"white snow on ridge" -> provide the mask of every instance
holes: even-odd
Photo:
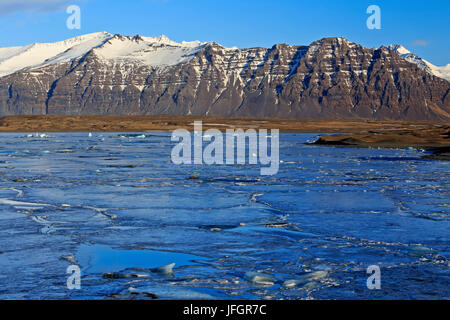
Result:
[[[166,66],[175,65],[187,61],[192,58],[193,54],[202,48],[204,44],[198,41],[177,43],[169,39],[165,36],[155,37],[130,37],[114,36],[106,32],[101,32],[84,35],[63,41],[52,43],[37,43],[30,45],[19,47],[0,48],[0,77],[8,75],[24,69],[32,70],[51,65],[71,61],[81,57],[92,50],[101,58],[115,62],[120,61],[126,61],[139,62],[151,66]]]
[[[400,45],[396,45],[392,44],[388,47],[387,47],[389,50],[397,52],[400,55],[406,55],[412,53],[404,47]]]
[[[28,46],[8,48],[0,48],[0,77],[11,74],[23,69],[34,69],[57,63],[70,61],[82,56],[91,50],[91,49],[100,45],[112,35],[105,32],[86,35],[54,43],[36,43]]]
[[[445,66],[436,66],[432,64],[426,60],[419,57],[402,46],[400,45],[391,45],[387,47],[383,46],[381,47],[395,52],[403,58],[409,62],[413,63],[417,65],[422,69],[436,76],[450,81],[450,63]]]
[[[431,69],[432,73],[438,77],[440,77],[449,81],[450,81],[450,64],[448,64],[445,66],[436,66],[432,64],[425,60],[424,60],[428,67]]]
[[[177,43],[164,36],[159,37],[114,37],[101,46],[93,50],[97,56],[106,60],[117,62],[126,62],[128,61],[139,62],[145,65],[154,67],[165,66],[170,66],[189,61],[197,51],[203,47],[203,44],[197,41],[193,42],[187,42]]]
[[[199,41],[193,41],[189,42],[183,41],[180,43],[170,40],[167,36],[163,35],[162,36],[156,37],[140,37],[145,41],[150,43],[154,43],[168,45],[178,47],[194,48],[202,45],[205,44]]]

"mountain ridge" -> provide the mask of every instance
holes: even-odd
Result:
[[[360,118],[413,120],[450,120],[450,82],[433,75],[431,67],[422,60],[413,61],[406,51],[393,46],[369,49],[341,37],[317,40],[308,46],[275,45],[271,48],[226,48],[216,43],[198,41],[177,43],[165,37],[122,36],[102,32],[83,36],[56,43],[48,50],[48,44],[36,44],[31,47],[0,48],[0,115],[33,114],[122,114],[145,115],[169,114],[182,115],[279,117],[298,118],[303,117]]]
[[[24,51],[28,51],[35,47],[39,46],[43,47],[76,45],[81,43],[83,39],[87,41],[97,40],[99,45],[95,45],[88,46],[89,49],[84,52],[78,52],[78,54],[71,57],[72,59],[79,58],[90,50],[102,45],[109,41],[116,39],[132,39],[136,41],[145,41],[157,44],[184,47],[200,47],[209,44],[216,44],[228,50],[239,50],[237,47],[229,48],[223,46],[215,42],[185,41],[178,43],[169,39],[166,35],[162,35],[155,37],[145,37],[138,34],[134,36],[126,36],[118,34],[112,34],[105,31],[87,34],[51,43],[42,43],[38,42],[23,46],[9,47],[0,48],[0,77],[22,70],[17,69],[8,73],[1,73],[1,67],[2,63],[9,58],[14,57],[6,55],[6,60],[2,55],[2,49],[6,53],[8,49],[12,51],[15,49],[24,49]],[[450,63],[444,66],[437,66],[411,52],[402,45],[394,44],[389,45],[382,45],[379,49],[387,49],[397,53],[406,60],[417,65],[423,69],[443,79],[450,80]],[[42,64],[40,65],[27,65],[28,68],[33,67],[38,68],[46,65]],[[342,37],[334,37],[340,39],[348,40]],[[74,50],[70,46],[68,50]],[[253,48],[241,48],[244,50]],[[262,47],[254,47],[257,48],[264,48]],[[45,60],[50,60],[50,57]]]

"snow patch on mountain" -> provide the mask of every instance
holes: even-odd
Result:
[[[393,45],[393,44],[387,47],[383,46],[381,47],[392,51],[397,53],[403,58],[409,62],[416,64],[420,68],[436,76],[450,81],[450,63],[445,66],[438,66],[434,65],[426,60],[412,53],[404,47],[400,45]]]

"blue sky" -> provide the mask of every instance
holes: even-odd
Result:
[[[450,64],[450,29],[449,25],[450,1],[446,0],[369,0],[350,0],[340,1],[318,0],[208,0],[130,0],[124,1],[106,0],[0,0],[0,47],[21,45],[37,42],[52,42],[87,33],[102,31],[132,35],[156,36],[163,34],[176,41],[187,40],[215,41],[225,46],[250,47],[258,46],[269,47],[276,43],[306,45],[322,37],[342,36],[368,47],[373,47],[392,43],[401,44],[420,56],[437,65]],[[81,30],[70,30],[66,28],[66,20],[69,15],[64,11],[68,4],[78,4],[82,10]],[[382,30],[369,30],[366,26],[366,21],[369,16],[366,12],[368,5],[377,5],[381,8]]]

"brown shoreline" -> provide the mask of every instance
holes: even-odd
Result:
[[[435,151],[435,157],[444,160],[450,160],[450,122],[406,121],[383,121],[360,119],[341,120],[315,119],[231,118],[217,117],[175,116],[128,116],[116,115],[106,116],[102,115],[82,116],[59,116],[55,115],[31,116],[11,116],[0,118],[0,132],[132,132],[171,131],[182,128],[192,131],[194,121],[202,121],[204,131],[213,128],[223,131],[227,129],[278,129],[282,132],[301,133],[339,133],[339,135],[324,135],[314,144],[319,145],[353,147],[406,148],[410,147]]]
[[[221,130],[242,128],[267,129],[278,129],[282,132],[315,133],[359,133],[375,131],[386,133],[394,133],[404,131],[430,130],[441,127],[450,127],[450,122],[408,121],[402,121],[355,119],[292,119],[270,118],[199,117],[195,116],[142,116],[108,115],[70,116],[50,115],[21,115],[19,116],[7,116],[0,119],[0,132],[134,132],[157,131],[170,131],[180,128],[193,130],[193,121],[202,121],[204,129],[215,128]]]

